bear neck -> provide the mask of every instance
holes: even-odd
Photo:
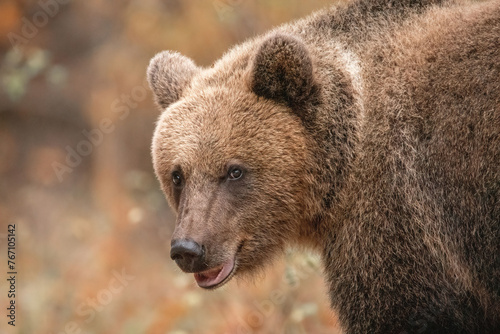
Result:
[[[358,135],[364,124],[364,114],[361,69],[357,57],[354,53],[339,44],[335,47],[336,55],[330,59],[317,57],[326,61],[316,61],[316,77],[323,83],[320,95],[305,108],[306,114],[303,121],[311,148],[308,172],[309,201],[306,205],[306,214],[298,235],[298,243],[319,250],[324,247],[317,240],[323,240],[327,243],[331,244],[331,232],[340,227],[340,205],[343,194],[348,191],[348,181],[356,156],[356,148],[360,139]],[[321,49],[315,51],[321,54]]]
[[[366,53],[370,45],[377,42],[378,37],[434,6],[441,4],[443,0],[432,0],[420,1],[404,0],[393,2],[382,0],[358,0],[344,6],[338,5],[296,23],[279,28],[298,37],[306,44],[313,61],[316,80],[321,83],[319,96],[311,101],[304,108],[300,116],[310,137],[311,157],[309,168],[309,187],[308,200],[297,238],[298,244],[318,248],[317,240],[324,240],[325,245],[319,246],[323,249],[330,247],[336,231],[340,229],[343,223],[343,199],[349,191],[349,181],[357,156],[357,148],[363,139],[360,135],[365,124],[363,65],[363,59],[372,55]],[[328,37],[321,40],[317,38],[318,34]]]

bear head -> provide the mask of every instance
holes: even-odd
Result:
[[[249,42],[234,49],[210,68],[200,68],[190,59],[177,53],[166,51],[159,53],[151,60],[148,70],[148,80],[157,104],[163,112],[157,124],[152,145],[154,169],[169,203],[178,216],[171,244],[171,256],[184,272],[193,273],[199,286],[205,288],[215,288],[224,284],[235,274],[252,272],[273,258],[291,240],[299,238],[305,217],[310,212],[311,186],[314,182],[310,167],[313,153],[309,148],[312,144],[303,124],[308,104],[312,103],[319,88],[315,80],[312,60],[303,42],[296,38],[285,34],[272,34],[266,38]]]

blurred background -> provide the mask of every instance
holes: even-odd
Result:
[[[324,0],[210,0],[127,0],[115,1],[93,0],[81,1],[59,0],[0,0],[0,278],[0,333],[72,334],[79,333],[245,333],[339,333],[336,318],[329,308],[319,260],[315,255],[293,251],[253,281],[233,281],[218,291],[206,292],[197,287],[192,275],[182,274],[169,257],[170,241],[174,220],[153,173],[150,155],[150,141],[158,113],[145,80],[145,73],[150,57],[164,49],[176,50],[192,58],[200,65],[208,66],[233,45],[282,23],[304,16],[332,2]],[[16,327],[8,326],[7,237],[7,224],[16,225]]]

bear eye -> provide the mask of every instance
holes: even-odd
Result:
[[[234,167],[230,169],[228,173],[228,178],[231,180],[236,180],[242,177],[243,173],[242,169],[241,169],[238,167]]]
[[[180,186],[182,182],[182,178],[181,174],[177,171],[174,171],[172,174],[172,183],[176,186]]]

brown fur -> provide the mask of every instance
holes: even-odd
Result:
[[[191,238],[206,247],[208,268],[216,266],[235,255],[237,276],[263,266],[288,245],[296,243],[313,247],[322,253],[333,308],[337,310],[345,333],[500,333],[500,1],[479,3],[442,3],[438,1],[404,1],[362,0],[313,14],[309,18],[281,27],[232,49],[209,69],[200,69],[175,53],[163,52],[152,60],[149,70],[150,84],[162,108],[166,108],[159,121],[153,143],[153,165],[171,205],[179,213],[174,238]],[[236,164],[244,168],[244,178],[232,183],[226,177],[228,166]],[[182,171],[183,183],[179,189],[172,186],[172,170]]]

